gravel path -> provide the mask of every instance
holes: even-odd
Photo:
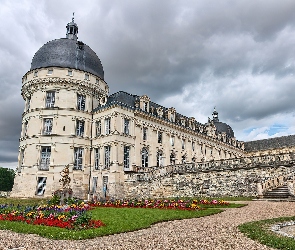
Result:
[[[295,202],[277,202],[251,201],[248,206],[237,209],[227,209],[222,213],[206,217],[161,223],[154,225],[150,228],[133,232],[125,233],[97,238],[88,240],[75,241],[61,240],[51,240],[32,235],[20,234],[8,231],[0,230],[0,249],[23,249],[27,250],[36,249],[36,250],[45,249],[71,250],[78,249],[134,249],[199,249],[204,250],[208,249],[217,250],[224,249],[261,250],[270,248],[255,242],[247,238],[237,230],[237,225],[250,221],[285,216],[294,216],[295,206]]]

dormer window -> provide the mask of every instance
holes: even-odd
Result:
[[[46,74],[51,75],[53,74],[53,69],[48,69],[48,73]]]
[[[73,76],[73,71],[72,70],[68,70],[68,76]]]
[[[174,114],[170,114],[170,120],[171,122],[175,122],[175,115]]]
[[[163,110],[160,106],[158,109],[157,107],[157,113],[159,117],[163,117]]]
[[[140,103],[140,109],[141,109],[146,112],[149,112],[149,104],[150,100],[148,96],[144,95],[139,98],[140,100],[139,99]]]
[[[172,107],[168,109],[168,118],[171,122],[175,122],[175,114],[176,110]]]
[[[148,104],[149,103],[145,102],[143,104],[143,110],[147,112],[148,112]]]
[[[83,79],[88,80],[89,80],[89,74],[85,74],[85,78]]]
[[[34,71],[34,77],[37,77],[38,75],[38,71]]]

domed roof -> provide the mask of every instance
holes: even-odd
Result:
[[[40,48],[35,54],[32,60],[31,66],[31,70],[47,67],[58,67],[76,69],[85,71],[93,74],[103,79],[104,79],[104,74],[103,67],[100,60],[94,51],[87,45],[80,41],[77,41],[78,26],[73,21],[67,25],[67,38],[63,38],[54,40],[47,43]]]
[[[213,115],[212,113],[213,119],[214,120],[212,120],[215,126],[217,131],[221,133],[224,132],[225,132],[227,136],[231,138],[234,137],[234,133],[231,127],[227,124],[219,121],[218,114],[218,113],[214,107]]]
[[[221,122],[217,121],[213,121],[213,122],[215,126],[217,131],[221,133],[224,132],[225,132],[227,136],[232,138],[233,136],[234,138],[234,133],[232,129],[228,124]]]

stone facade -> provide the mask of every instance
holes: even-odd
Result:
[[[284,173],[284,169],[276,168],[254,168],[248,169],[230,168],[221,170],[214,168],[192,172],[174,173],[164,178],[143,181],[141,172],[151,173],[164,171],[175,166],[199,166],[208,163],[248,158],[270,154],[264,147],[265,154],[254,150],[254,145],[247,144],[250,150],[245,150],[243,142],[237,140],[230,126],[219,121],[217,110],[213,111],[213,118],[204,124],[176,112],[173,107],[167,108],[151,101],[147,95],[137,96],[122,91],[109,95],[109,88],[104,79],[104,72],[99,58],[87,45],[77,40],[78,26],[73,21],[67,25],[67,38],[54,40],[44,45],[35,55],[32,61],[31,68],[22,79],[22,96],[25,101],[25,107],[22,119],[22,131],[19,150],[19,164],[11,197],[50,197],[54,191],[60,188],[60,173],[66,165],[69,165],[71,184],[74,196],[82,198],[102,198],[145,197],[212,195],[255,195],[258,177],[271,178]],[[277,156],[281,153],[276,151]]]
[[[177,173],[178,172],[149,181],[134,180],[130,180],[125,183],[124,197],[134,197],[139,198],[154,197],[158,198],[169,197],[213,197],[236,196],[258,196],[257,187],[258,183],[264,183],[275,178],[279,178],[281,176],[288,176],[293,181],[295,166],[275,166],[277,167],[270,166],[258,167],[249,168],[211,169],[206,171],[202,170],[194,173],[187,172]]]

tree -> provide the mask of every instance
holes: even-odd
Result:
[[[15,171],[12,169],[4,168],[0,167],[0,191],[11,191],[14,183]]]

